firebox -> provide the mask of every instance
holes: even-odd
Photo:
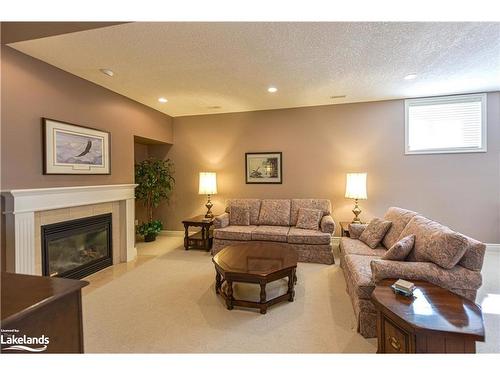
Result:
[[[43,275],[48,276],[61,277],[79,279],[111,265],[112,265],[112,214],[105,214],[41,226],[42,261]]]

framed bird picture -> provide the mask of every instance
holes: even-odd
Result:
[[[110,133],[95,129],[46,118],[42,118],[44,158],[43,169],[43,174],[111,174],[110,157]]]

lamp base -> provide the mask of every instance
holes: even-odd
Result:
[[[353,212],[355,216],[353,220],[352,221],[353,224],[360,224],[362,223],[358,216],[359,216],[362,211],[361,210],[358,205],[358,199],[355,199],[355,206],[353,210],[351,211]]]
[[[211,211],[211,207],[212,209],[213,205],[210,199],[210,195],[208,195],[208,200],[205,206],[207,207],[207,213],[205,214],[205,218],[213,218],[214,216],[212,212]]]

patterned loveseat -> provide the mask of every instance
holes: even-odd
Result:
[[[415,212],[395,207],[390,207],[383,218],[393,223],[379,246],[374,250],[356,238],[363,229],[359,224],[351,227],[351,238],[343,236],[340,240],[340,264],[344,273],[348,293],[350,296],[357,321],[357,331],[367,338],[376,336],[376,312],[370,298],[376,282],[389,278],[427,281],[444,288],[473,301],[482,282],[481,272],[486,245],[482,243],[452,230]],[[411,234],[415,235],[415,242],[413,250],[404,261],[383,260],[381,258],[387,250],[400,239]]]
[[[335,224],[331,215],[331,202],[326,199],[229,199],[227,203],[226,213],[215,217],[214,241],[212,251],[213,256],[225,247],[231,245],[254,241],[265,242],[276,242],[283,243],[291,248],[295,249],[301,262],[308,262],[328,264],[334,263],[331,241],[335,228]],[[300,208],[322,210],[322,216],[317,230],[296,228]],[[230,216],[229,212],[231,206],[243,206],[248,207],[250,212],[249,225],[230,225]]]

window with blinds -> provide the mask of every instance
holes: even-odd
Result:
[[[471,152],[486,152],[486,94],[472,94],[470,95],[463,95],[415,99],[409,99],[405,101],[405,132],[406,154],[452,153]]]

